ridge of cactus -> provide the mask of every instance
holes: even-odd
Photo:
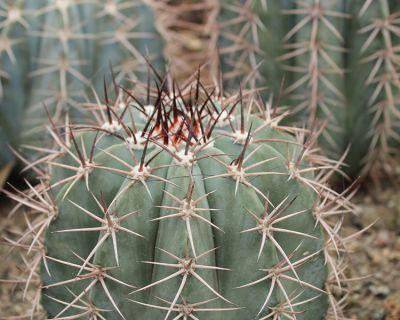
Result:
[[[321,156],[315,144],[318,138],[315,133],[282,125],[286,113],[261,100],[254,90],[240,90],[234,94],[222,96],[213,94],[223,90],[203,85],[199,73],[180,86],[168,76],[155,75],[155,85],[123,89],[124,108],[120,107],[120,96],[112,97],[105,86],[103,98],[81,107],[94,115],[95,123],[70,123],[64,128],[51,124],[50,132],[55,146],[53,159],[47,161],[48,169],[36,168],[42,182],[35,186],[27,183],[27,190],[3,191],[18,203],[17,208],[26,207],[27,230],[21,235],[4,241],[24,256],[27,265],[20,278],[26,287],[40,285],[33,301],[32,313],[38,312],[41,301],[48,318],[60,319],[84,316],[103,319],[263,319],[293,317],[297,319],[323,319],[326,315],[339,314],[347,291],[345,269],[347,261],[347,245],[356,235],[342,237],[341,226],[344,216],[355,211],[350,199],[354,193],[353,188],[340,193],[329,188],[328,179],[336,172],[340,172],[342,161],[333,161]]]
[[[268,95],[291,113],[286,122],[313,128],[321,127],[320,146],[329,156],[338,159],[344,152],[348,152],[345,162],[350,165],[344,170],[351,177],[372,178],[376,185],[383,176],[392,177],[399,158],[398,146],[399,138],[399,80],[398,53],[399,35],[397,30],[399,6],[395,2],[370,0],[357,2],[312,0],[300,2],[292,1],[244,1],[220,0],[218,49],[227,87],[239,87],[239,80],[251,74],[251,81],[245,81],[247,86],[271,89],[263,97]]]
[[[227,82],[231,85],[230,76],[234,79],[238,76],[243,78],[243,74],[252,74],[251,87],[267,87],[276,99],[292,113],[288,121],[312,127],[326,125],[320,137],[320,143],[328,154],[337,158],[346,150],[346,131],[342,125],[346,118],[346,98],[344,92],[345,60],[344,62],[345,42],[343,36],[345,22],[351,16],[343,11],[343,1],[326,2],[317,0],[308,1],[297,4],[293,1],[243,1],[236,5],[234,1],[222,1],[220,17],[221,25],[220,47],[222,66],[228,76]]]

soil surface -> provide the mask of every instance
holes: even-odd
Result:
[[[350,271],[352,277],[361,277],[360,281],[354,281],[347,312],[349,319],[400,320],[400,192],[398,188],[392,188],[383,191],[367,194],[359,194],[354,201],[359,205],[357,215],[346,221],[346,227],[350,230],[356,231],[375,223],[351,244],[351,248],[353,252]]]

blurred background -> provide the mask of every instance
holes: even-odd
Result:
[[[355,214],[344,217],[345,233],[357,235],[351,245],[351,258],[348,271],[348,300],[344,304],[345,319],[400,320],[400,30],[400,2],[392,0],[309,0],[300,2],[289,0],[97,0],[0,0],[0,186],[7,190],[23,187],[25,178],[35,184],[31,168],[41,175],[41,163],[50,159],[53,145],[47,133],[51,118],[56,126],[94,121],[85,110],[92,100],[103,99],[105,88],[113,93],[115,83],[136,86],[145,81],[150,68],[163,75],[167,73],[180,84],[200,70],[203,83],[217,85],[221,94],[245,88],[258,88],[261,97],[290,112],[288,123],[320,132],[320,152],[343,164],[344,176],[333,177],[332,185],[340,191],[355,181],[359,191],[354,198],[357,208]],[[41,308],[32,310],[32,300],[38,299],[34,286],[25,288],[22,278],[19,284],[20,270],[27,262],[17,250],[10,250],[8,240],[24,233],[28,225],[24,214],[12,213],[15,203],[2,194],[0,198],[0,319],[44,319]],[[30,266],[33,276],[38,266]]]

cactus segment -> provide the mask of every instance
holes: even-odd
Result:
[[[283,11],[284,14],[295,15],[296,19],[295,24],[285,37],[285,40],[295,39],[292,44],[287,45],[288,49],[287,53],[281,56],[280,60],[284,63],[291,59],[295,59],[295,67],[285,66],[295,75],[293,83],[285,89],[290,98],[294,107],[293,112],[299,112],[307,117],[309,128],[328,119],[326,129],[322,133],[322,144],[326,152],[332,156],[338,157],[345,150],[345,133],[342,125],[345,121],[345,98],[343,84],[344,74],[344,22],[352,16],[342,11],[343,1],[328,1],[310,0],[299,4],[297,8]]]

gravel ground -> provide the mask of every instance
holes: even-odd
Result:
[[[350,276],[361,279],[352,283],[352,292],[346,314],[349,319],[372,320],[400,320],[400,314],[400,195],[397,187],[377,193],[374,197],[360,193],[354,201],[360,206],[356,216],[346,221],[346,227],[349,232],[358,231],[376,221],[374,225],[366,231],[352,244],[351,249],[353,251],[351,265]],[[29,290],[23,300],[23,286],[0,282],[0,320],[7,319],[28,319],[28,317],[16,317],[20,315],[27,315],[30,311],[30,303],[34,298],[35,290]],[[0,244],[0,279],[10,279],[17,275],[19,267],[23,262],[17,253],[9,253],[9,248]],[[6,237],[10,229],[16,232],[22,230],[24,224],[23,220],[10,222],[4,216],[10,206],[4,199],[0,199],[3,208],[0,215],[0,233]],[[33,319],[44,319],[44,317],[37,314]]]
[[[398,188],[392,188],[379,193],[373,197],[369,195],[360,195],[355,199],[359,206],[358,216],[346,222],[348,228],[355,231],[366,227],[375,221],[374,225],[357,239],[352,245],[352,257],[351,276],[363,278],[354,283],[347,314],[351,319],[400,320],[400,193]]]
[[[18,279],[20,274],[20,269],[25,263],[16,250],[10,251],[9,247],[0,242],[0,320],[6,319],[9,320],[21,320],[25,319],[40,320],[45,319],[41,310],[34,313],[34,317],[31,318],[32,311],[31,308],[31,303],[35,297],[37,287],[29,287],[24,295],[25,288],[24,284],[17,284],[3,281],[10,281],[10,279]],[[1,240],[5,237],[11,237],[15,233],[21,233],[25,227],[24,221],[20,215],[16,215],[14,220],[7,219],[6,216],[11,207],[10,203],[6,202],[4,198],[0,198],[1,209],[0,210],[0,230]]]

